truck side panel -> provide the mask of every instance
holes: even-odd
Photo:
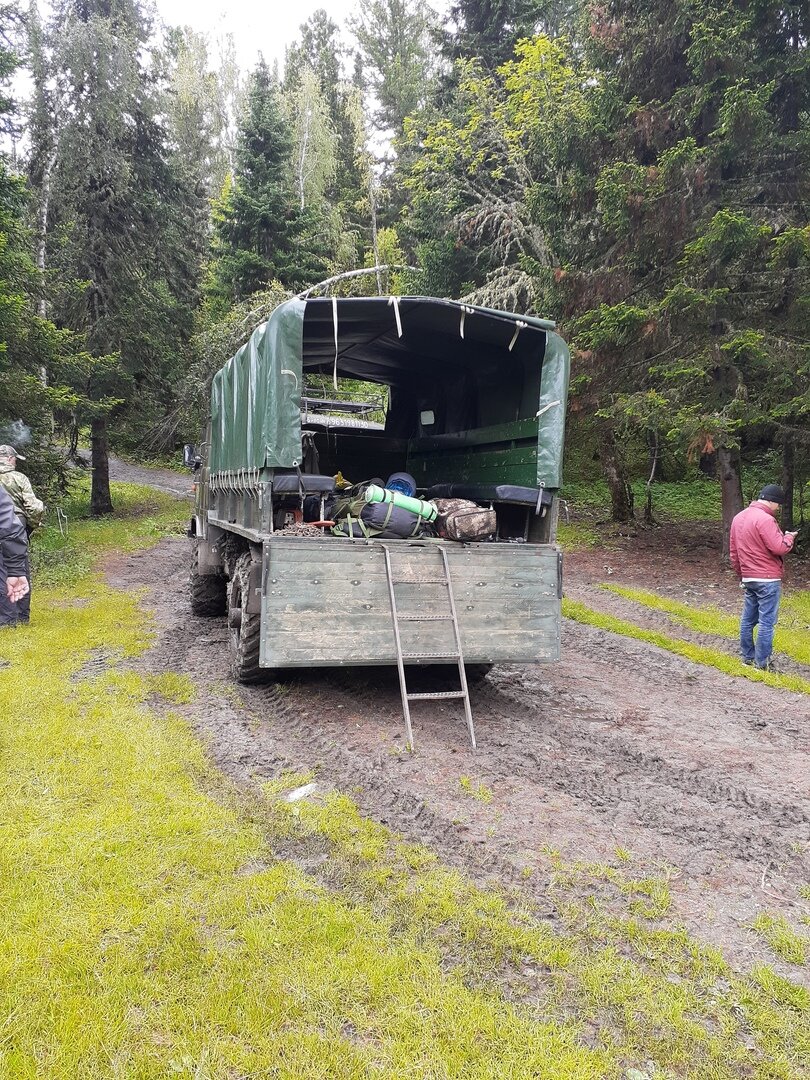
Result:
[[[275,537],[264,541],[261,665],[270,668],[394,663],[396,658],[382,542],[327,540]],[[446,543],[465,661],[469,663],[546,661],[560,658],[560,569],[558,549],[553,545],[467,544]],[[441,562],[437,541],[384,541],[391,551],[400,614],[444,614],[448,612],[446,589],[440,584]],[[400,625],[403,653],[446,654],[453,651],[452,625],[448,622],[404,622]]]

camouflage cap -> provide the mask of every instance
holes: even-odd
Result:
[[[0,458],[4,458],[9,459],[14,458],[18,460],[26,460],[26,458],[21,454],[17,452],[13,446],[6,444],[2,444],[0,447]]]

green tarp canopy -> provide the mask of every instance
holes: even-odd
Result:
[[[498,387],[510,388],[519,379],[529,396],[515,406],[505,394],[502,424],[537,415],[538,437],[537,482],[551,488],[560,487],[570,352],[549,321],[426,297],[295,299],[282,303],[214,377],[212,388],[211,470],[217,472],[295,467],[302,461],[301,400],[306,372],[319,373],[389,385],[394,403],[398,396],[416,400],[440,385],[443,395],[480,396],[490,412],[497,409]]]

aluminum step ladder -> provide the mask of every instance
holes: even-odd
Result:
[[[442,577],[416,581],[394,577],[392,553],[389,547],[383,543],[394,634],[397,663],[403,710],[409,749],[414,750],[414,743],[409,704],[414,701],[441,700],[462,700],[472,748],[476,750],[476,741],[459,628],[446,550],[440,546]],[[405,661],[424,659],[452,662],[456,662],[458,666],[460,689],[456,691],[409,693],[407,685],[405,671]],[[432,622],[437,621],[451,622],[455,645],[454,651],[449,653],[403,653],[399,625],[404,622]],[[445,587],[447,597],[447,614],[402,614],[398,611],[395,588],[396,584],[436,584]]]

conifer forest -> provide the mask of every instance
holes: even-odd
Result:
[[[42,488],[60,489],[71,449],[89,439],[94,461],[93,511],[102,514],[112,506],[104,465],[109,448],[141,457],[168,456],[198,435],[210,376],[281,299],[348,271],[384,265],[385,270],[337,280],[333,292],[436,295],[554,319],[573,349],[566,477],[602,478],[607,485],[606,513],[616,522],[655,515],[655,483],[704,472],[720,484],[725,522],[744,505],[740,469],[750,461],[789,491],[784,524],[803,519],[809,473],[810,300],[808,3],[673,1],[457,0],[439,14],[423,0],[360,0],[346,26],[318,9],[287,47],[284,64],[240,70],[232,46],[215,50],[201,33],[162,24],[159,12],[136,0],[61,0],[43,11],[33,2],[2,7],[3,158],[0,164],[0,426],[13,435],[15,422],[32,429],[29,470]],[[648,478],[646,506],[633,505],[632,479]]]

